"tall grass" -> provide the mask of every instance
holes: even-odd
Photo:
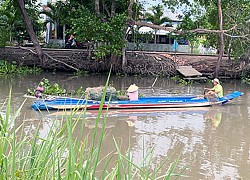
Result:
[[[153,160],[151,157],[153,150],[146,152],[144,158],[140,164],[134,164],[129,146],[124,154],[114,136],[114,144],[116,148],[105,157],[101,158],[102,145],[105,138],[105,122],[107,117],[104,117],[104,121],[101,130],[97,127],[101,118],[102,108],[105,96],[105,91],[101,102],[101,106],[96,121],[95,128],[92,134],[87,134],[81,141],[74,136],[77,126],[81,125],[80,131],[80,136],[83,136],[85,131],[84,124],[85,119],[80,118],[86,113],[86,110],[81,111],[82,114],[76,116],[77,109],[72,110],[70,116],[65,116],[66,120],[54,120],[45,139],[39,136],[39,129],[38,127],[32,137],[24,133],[23,126],[16,127],[15,122],[23,105],[11,117],[11,90],[10,92],[4,116],[0,115],[0,180],[13,179],[34,179],[38,180],[53,179],[104,179],[110,180],[115,179],[168,179],[180,177],[182,172],[178,174],[174,174],[178,161],[170,164],[168,169],[165,169],[167,160],[160,164],[152,170],[150,166]],[[96,172],[101,163],[104,164],[101,171]],[[105,87],[108,87],[108,80]],[[108,168],[111,164],[113,168]],[[4,110],[2,106],[1,112]]]

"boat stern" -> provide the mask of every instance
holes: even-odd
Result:
[[[40,110],[46,110],[44,109],[48,110],[51,110],[55,108],[52,108],[46,105],[45,100],[37,100],[39,101],[34,101],[32,105],[31,104],[31,108],[37,111]]]

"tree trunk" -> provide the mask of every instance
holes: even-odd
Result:
[[[157,33],[156,35],[157,31],[158,30],[153,30],[155,31],[154,34],[154,44],[156,44],[156,43],[157,39],[156,41],[157,37]]]
[[[128,19],[131,20],[133,19],[133,5],[135,2],[135,0],[130,0],[130,3],[128,7]]]
[[[130,2],[128,8],[128,19],[131,20],[133,19],[133,8],[132,10],[133,5],[135,2],[134,0],[130,0]],[[123,47],[122,50],[122,69],[124,69],[127,65],[126,51],[126,47]],[[126,41],[126,34],[129,27],[128,26],[127,24],[126,27],[124,28],[124,32],[123,39],[125,43]]]
[[[228,60],[231,61],[231,54],[232,42],[232,38],[230,38],[229,41],[228,49],[227,52],[228,56]]]
[[[38,57],[43,67],[44,64],[44,53],[39,43],[36,35],[34,31],[32,22],[31,21],[25,8],[24,0],[17,0],[19,7],[21,11],[26,28],[29,35],[32,41]]]
[[[65,35],[66,29],[66,25],[63,25],[63,36],[64,44],[66,39],[65,40],[66,33]]]
[[[95,12],[96,16],[98,16],[99,18],[100,14],[100,4],[99,0],[95,0]]]
[[[54,29],[55,31],[54,35],[54,39],[57,39],[57,23],[55,21],[54,25]]]
[[[116,6],[115,0],[112,0],[111,9],[111,17],[114,17],[115,16],[115,12]]]
[[[127,65],[126,51],[126,47],[123,47],[122,50],[122,69],[124,70]]]
[[[219,44],[220,42],[219,47],[219,52],[218,59],[215,71],[215,77],[218,77],[220,69],[221,61],[223,57],[224,53],[224,40],[223,25],[222,9],[221,6],[221,0],[218,0],[218,7],[219,23],[219,32],[220,30],[219,37],[220,37]]]

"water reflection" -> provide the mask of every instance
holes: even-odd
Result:
[[[222,113],[223,107],[218,105],[213,105],[215,106],[210,107],[207,113],[204,114],[204,119],[207,121],[211,121],[212,123],[214,128],[217,128],[221,122],[222,118]]]

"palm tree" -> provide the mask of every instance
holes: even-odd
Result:
[[[59,1],[54,4],[48,3],[46,7],[40,12],[40,14],[44,14],[50,18],[48,19],[47,19],[45,23],[53,23],[55,27],[55,39],[57,39],[57,29],[60,25],[64,25],[63,22],[64,18],[65,20],[69,12],[69,10],[68,5],[63,2]]]
[[[167,17],[163,17],[164,13],[164,9],[162,5],[158,4],[157,6],[153,6],[150,8],[148,9],[152,11],[152,13],[146,12],[145,15],[145,19],[152,22],[152,23],[156,25],[160,25],[164,23],[164,22],[168,22],[172,20],[171,19]],[[157,36],[156,33],[158,29],[155,29],[155,37],[154,42],[156,45],[156,40]]]

